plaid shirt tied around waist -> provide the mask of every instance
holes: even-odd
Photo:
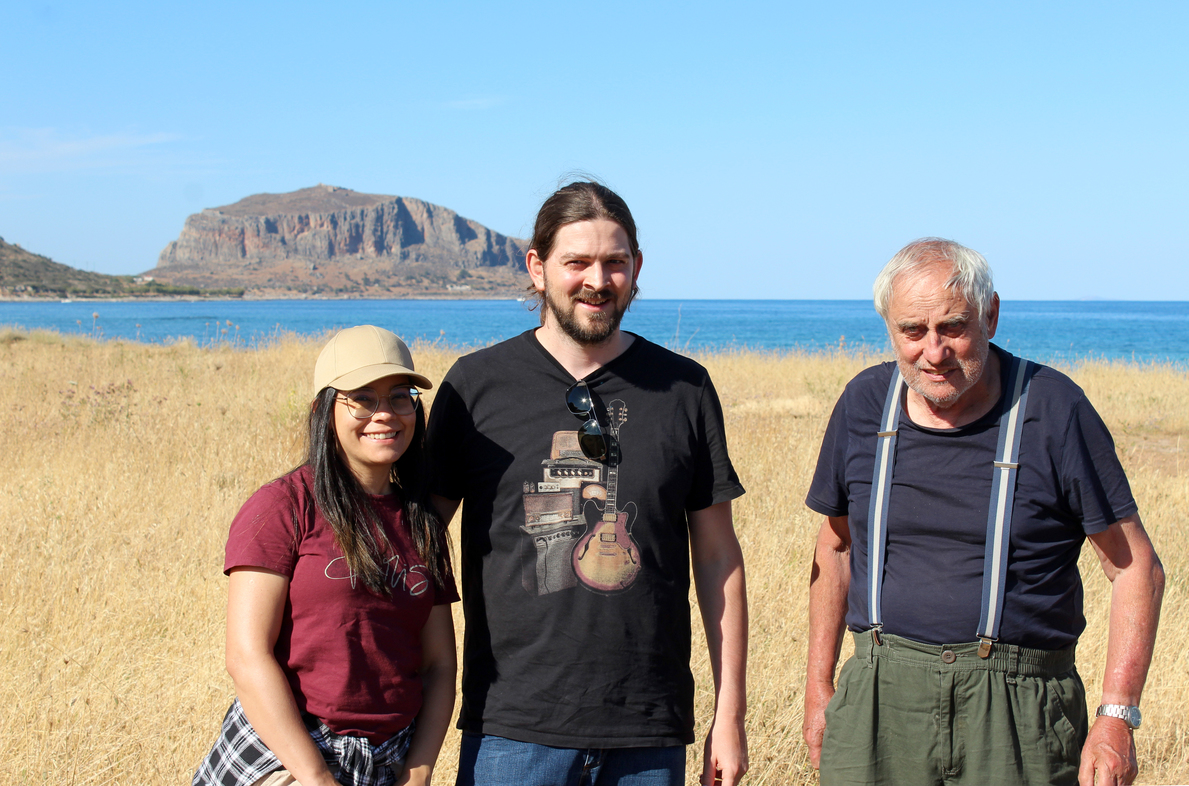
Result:
[[[318,747],[336,779],[345,786],[391,786],[395,781],[394,769],[402,765],[413,735],[415,722],[378,746],[373,744],[367,738],[336,734],[324,724],[306,715],[304,721],[312,739]],[[249,786],[272,772],[282,768],[281,763],[262,741],[248,720],[237,697],[226,714],[220,735],[207,757],[203,760],[192,781],[192,786]]]

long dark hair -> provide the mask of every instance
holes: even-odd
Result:
[[[337,546],[344,556],[351,571],[373,592],[390,596],[391,588],[385,580],[386,558],[391,546],[367,495],[339,455],[337,435],[334,426],[334,412],[337,390],[328,386],[317,395],[308,420],[309,441],[305,463],[312,468],[314,479],[314,499],[319,511],[331,525]],[[438,586],[445,586],[450,572],[448,534],[428,496],[428,469],[424,441],[426,424],[423,406],[418,405],[415,414],[415,429],[410,445],[392,467],[391,480],[398,492],[403,512],[415,549]]]

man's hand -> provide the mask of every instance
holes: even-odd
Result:
[[[704,746],[703,768],[700,781],[703,786],[716,786],[719,782],[724,786],[736,786],[748,769],[748,759],[746,737],[743,720],[732,722],[720,721],[717,717],[708,735]]]
[[[826,723],[825,718],[825,710],[835,691],[833,684],[821,684],[814,682],[807,682],[804,705],[803,738],[809,750],[810,762],[815,769],[820,768],[820,758]]]
[[[1106,716],[1099,716],[1091,728],[1082,752],[1079,779],[1080,786],[1129,786],[1139,773],[1133,735],[1125,722],[1120,719]]]

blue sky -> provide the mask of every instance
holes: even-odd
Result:
[[[191,213],[263,192],[285,192],[321,183],[436,202],[503,233],[525,237],[540,203],[570,171],[592,172],[624,196],[637,218],[644,250],[643,295],[664,298],[867,298],[877,269],[905,242],[927,234],[954,238],[988,256],[1004,299],[1189,299],[1189,111],[1189,12],[1182,3],[1044,3],[535,3],[99,3],[7,0],[0,12],[5,34],[0,53],[0,237],[69,265],[113,274],[148,270]]]

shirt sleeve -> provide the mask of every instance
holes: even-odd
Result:
[[[433,605],[443,605],[455,603],[460,600],[453,563],[449,553],[449,542],[445,530],[442,534],[441,546],[446,552],[446,558],[444,562],[444,570],[445,574],[441,583],[434,581],[434,598]]]
[[[283,478],[263,486],[244,504],[232,522],[226,546],[224,572],[228,573],[235,567],[260,567],[292,578],[297,556],[297,540],[294,522],[300,505],[289,483]]]
[[[1083,531],[1090,535],[1101,532],[1120,519],[1137,512],[1138,508],[1108,429],[1090,403],[1083,394],[1074,405],[1067,425],[1061,463],[1064,492],[1072,513],[1081,520]]]
[[[460,454],[468,428],[473,428],[470,414],[459,389],[463,375],[457,362],[447,374],[440,385],[433,402],[427,426],[426,441],[430,467],[430,493],[453,500],[463,499],[464,491],[462,473],[458,471]]]
[[[829,420],[820,450],[812,482],[805,503],[810,509],[827,516],[839,517],[849,515],[849,497],[844,478],[844,472],[848,439],[845,393],[837,402]]]
[[[698,417],[699,443],[694,480],[685,503],[686,510],[699,510],[742,496],[745,492],[730,459],[727,445],[722,407],[712,382],[707,373],[701,392]]]
[[[440,586],[435,582],[434,589],[434,605],[445,605],[454,603],[460,601],[460,596],[457,589],[456,580],[451,565],[447,562],[447,574],[444,581]]]

